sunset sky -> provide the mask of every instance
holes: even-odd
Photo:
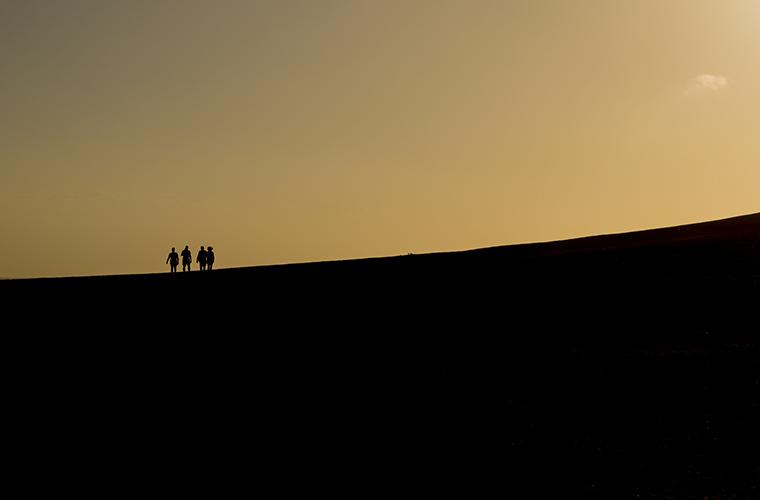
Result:
[[[220,267],[445,251],[674,225],[760,211],[760,0],[376,0],[168,1],[0,0],[0,278],[162,272],[170,247],[213,245]]]

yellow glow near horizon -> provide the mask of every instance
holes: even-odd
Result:
[[[0,277],[161,272],[170,247],[214,245],[219,267],[453,250],[686,223],[758,211],[760,105],[758,2],[751,0],[529,1],[488,0],[352,1],[187,1],[107,3],[79,0],[67,2],[19,2],[0,5],[0,235]]]

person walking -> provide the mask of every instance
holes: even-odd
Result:
[[[189,272],[191,267],[192,259],[191,251],[189,250],[189,246],[186,245],[185,249],[181,253],[183,269],[183,273],[187,270]]]
[[[215,256],[213,252],[213,247],[209,246],[207,250],[207,270],[211,271],[215,260]]]
[[[179,256],[176,251],[174,247],[172,247],[171,251],[168,256],[166,263],[170,264],[171,271],[169,272],[173,273],[177,272],[177,267],[179,263]]]
[[[204,246],[201,246],[199,252],[198,250],[196,261],[199,265],[200,266],[200,270],[202,271],[206,270],[207,256],[207,252],[204,248]]]

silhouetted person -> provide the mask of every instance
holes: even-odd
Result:
[[[172,247],[171,251],[168,256],[166,262],[170,264],[171,272],[174,273],[177,271],[177,267],[179,263],[179,256],[176,251],[174,247]]]
[[[181,255],[182,259],[183,271],[190,271],[190,270],[192,259],[191,251],[189,250],[189,246],[186,246],[184,250],[182,251]]]
[[[196,262],[199,263],[200,269],[201,271],[206,270],[207,258],[207,252],[208,251],[204,250],[204,246],[201,246],[200,249],[197,254]]]
[[[214,264],[215,256],[213,252],[213,247],[209,246],[207,250],[207,268],[208,270],[212,270],[213,264]]]

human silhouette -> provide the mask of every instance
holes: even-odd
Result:
[[[215,260],[215,256],[213,252],[213,247],[209,246],[207,250],[207,270],[211,271]]]
[[[170,264],[171,271],[169,272],[173,273],[177,272],[177,267],[179,263],[179,256],[176,251],[174,247],[172,247],[171,251],[168,256],[166,262]]]
[[[200,249],[197,254],[196,262],[199,263],[200,269],[202,271],[206,270],[207,258],[207,252],[204,248],[204,246],[201,246]]]
[[[192,257],[191,252],[189,249],[189,246],[186,245],[185,249],[181,252],[182,259],[183,271],[190,271],[192,261]]]

